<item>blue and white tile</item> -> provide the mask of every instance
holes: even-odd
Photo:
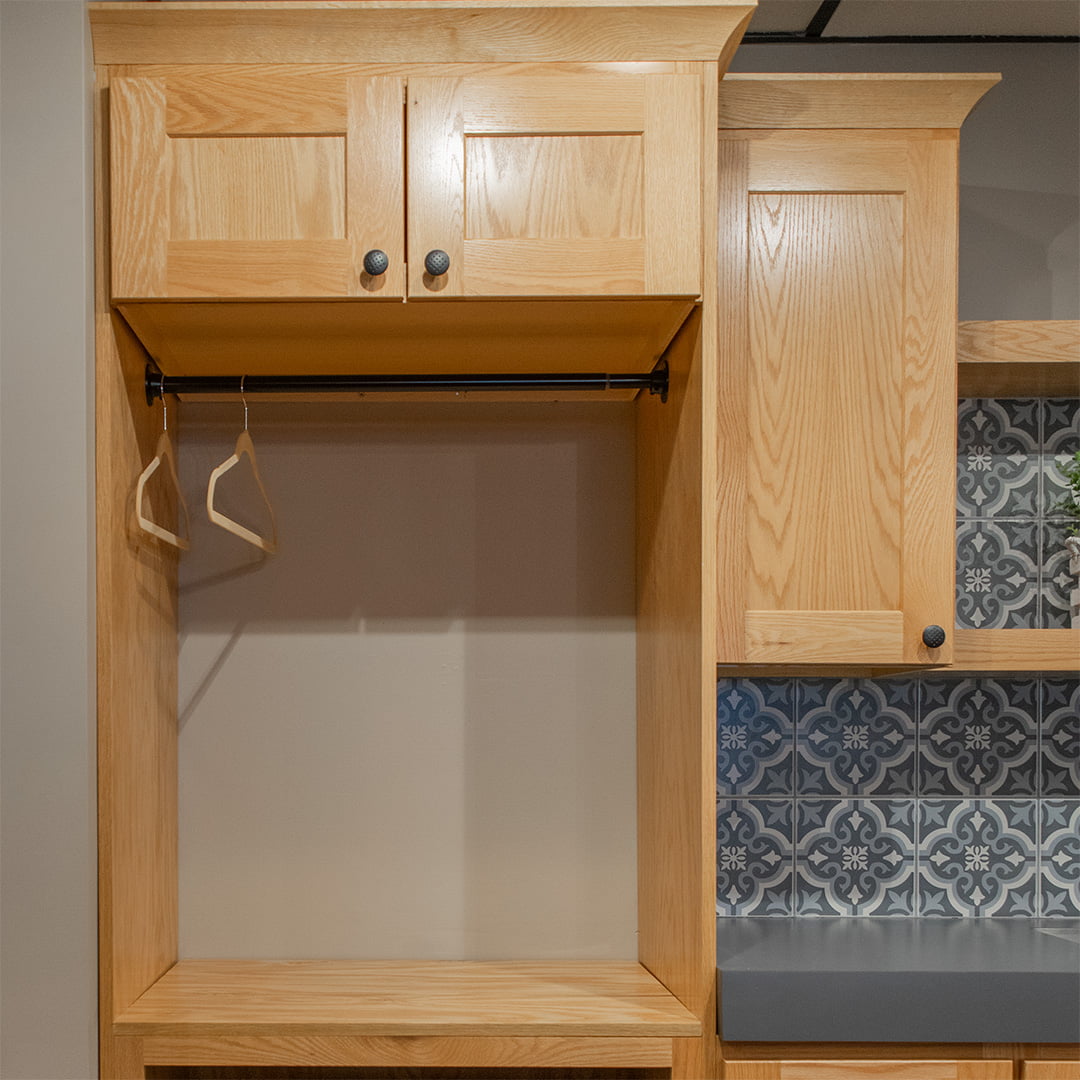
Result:
[[[790,795],[794,793],[793,781],[795,682],[791,679],[756,679],[722,678],[717,681],[717,795]]]
[[[1032,678],[949,678],[922,681],[919,732],[919,793],[923,796],[1036,796],[1038,789],[1039,680]]]
[[[1038,619],[1040,574],[1039,541],[1039,525],[1034,519],[1025,521],[978,521],[960,519],[957,531],[956,626],[967,628],[1034,628]]]
[[[1037,801],[1033,799],[999,800],[924,800],[919,803],[920,831],[918,864],[920,916],[1035,916],[1037,912]]]
[[[720,800],[717,804],[717,871],[716,902],[718,915],[790,916],[792,912],[793,877],[793,798],[782,799]]]
[[[916,704],[916,681],[912,679],[881,680],[847,679],[801,680],[800,684],[796,744],[796,791],[798,795],[914,796],[915,792]]]
[[[912,916],[915,908],[915,799],[798,799],[796,806],[796,914],[802,916]]]
[[[1077,577],[1069,571],[1069,553],[1064,543],[1068,528],[1063,522],[1047,521],[1040,526],[1041,563],[1040,568],[1040,594],[1041,604],[1039,626],[1043,628],[1068,628],[1070,624],[1070,592],[1078,586]]]
[[[1040,415],[1038,399],[964,399],[959,402],[958,422],[957,513],[963,517],[1036,517],[1040,487],[1039,464]]]
[[[1058,800],[1044,800],[1040,803],[1042,836],[1040,845],[1041,861],[1041,902],[1039,914],[1043,917],[1063,916],[1073,918],[1080,917],[1080,799],[1062,799]]]
[[[1042,470],[1043,492],[1040,512],[1047,517],[1060,516],[1060,512],[1054,508],[1067,494],[1069,488],[1062,471],[1080,448],[1080,398],[1042,398]]]
[[[1080,797],[1080,679],[1044,677],[1041,682],[1042,703],[1041,714],[1041,759],[1040,794],[1044,797]]]

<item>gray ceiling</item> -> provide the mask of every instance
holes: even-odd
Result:
[[[1080,34],[1080,0],[841,0],[822,31],[821,37],[934,36],[1075,36]],[[749,28],[750,34],[767,33],[802,34],[812,22],[821,5],[821,0],[761,0]]]

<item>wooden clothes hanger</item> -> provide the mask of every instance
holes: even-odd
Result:
[[[269,554],[274,554],[277,549],[277,533],[274,512],[260,475],[254,446],[248,430],[248,408],[241,379],[240,393],[244,406],[244,428],[237,439],[233,454],[211,472],[207,493],[207,510],[210,521]],[[270,517],[271,531],[269,538],[262,536],[225,515],[215,508],[214,499],[217,484],[221,477],[237,465],[245,455],[249,461],[255,483]]]
[[[157,444],[154,456],[139,476],[136,487],[135,506],[136,519],[139,527],[148,533],[182,550],[190,549],[190,516],[179,483],[174,450],[167,428],[167,403],[163,413],[163,430]],[[149,518],[145,510],[145,491],[148,481],[163,464],[165,468],[165,476],[170,480],[182,513],[185,527],[183,536],[171,531]]]

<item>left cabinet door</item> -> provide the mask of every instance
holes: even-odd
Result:
[[[405,284],[404,87],[402,78],[371,78],[255,66],[209,75],[115,78],[110,86],[111,292],[114,300],[193,298],[402,298]],[[364,269],[366,253],[384,252],[386,268],[373,274]],[[371,258],[368,269],[380,270],[383,259]]]

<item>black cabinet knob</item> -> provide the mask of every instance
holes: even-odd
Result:
[[[424,263],[427,273],[433,277],[438,277],[447,273],[450,265],[450,257],[446,252],[440,249],[434,249],[425,256]]]
[[[925,627],[922,634],[922,640],[924,645],[929,648],[939,648],[945,643],[946,637],[946,632],[940,625],[932,624]]]
[[[379,276],[387,271],[389,264],[389,260],[387,254],[383,251],[379,249],[374,249],[367,252],[363,258],[363,267],[365,272],[372,276]]]

